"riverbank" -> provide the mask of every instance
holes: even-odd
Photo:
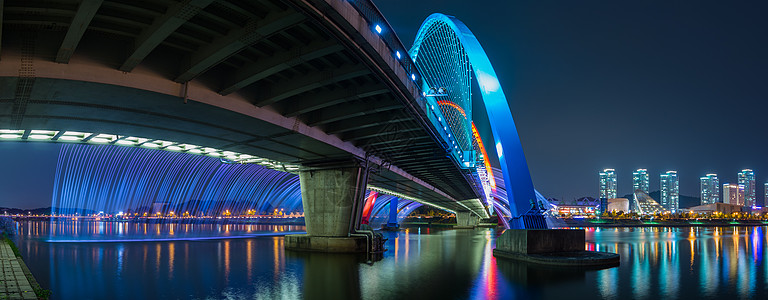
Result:
[[[5,237],[0,242],[0,280],[3,284],[0,284],[0,298],[7,299],[49,299],[51,291],[41,288],[24,262],[18,250],[9,238]]]
[[[764,226],[768,225],[768,221],[756,220],[711,219],[687,220],[642,220],[620,219],[610,219],[602,218],[600,219],[558,219],[565,223],[565,227],[710,227],[733,226]]]

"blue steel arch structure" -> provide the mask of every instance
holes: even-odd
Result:
[[[518,228],[541,228],[540,222],[523,222],[520,217],[527,214],[540,215],[531,206],[537,199],[524,153],[508,103],[497,76],[487,55],[477,39],[465,24],[453,16],[436,13],[429,16],[421,25],[409,54],[422,75],[424,96],[434,98],[455,136],[458,141],[453,148],[463,151],[470,151],[462,139],[466,136],[471,138],[471,123],[472,78],[476,79],[481,97],[487,112],[496,151],[506,187],[510,213],[513,219],[519,220],[509,225]],[[463,110],[459,115],[453,112]]]

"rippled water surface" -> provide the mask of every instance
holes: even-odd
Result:
[[[42,286],[52,290],[54,299],[322,299],[614,299],[718,299],[723,298],[768,299],[768,257],[763,250],[766,241],[766,227],[622,228],[586,228],[586,249],[616,252],[621,255],[621,265],[615,268],[592,270],[540,267],[493,258],[492,253],[496,231],[489,229],[463,230],[437,230],[424,227],[386,233],[388,250],[379,261],[369,264],[370,257],[284,251],[282,234],[303,231],[303,226],[249,225],[195,225],[68,221],[53,224],[40,221],[26,221],[21,224],[18,245],[27,264]]]

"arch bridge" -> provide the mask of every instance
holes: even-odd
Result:
[[[371,1],[317,0],[0,0],[0,140],[104,144],[151,148],[224,158],[231,162],[249,162],[300,175],[308,235],[324,239],[350,236],[358,227],[366,188],[465,215],[487,218],[494,206],[493,180],[488,157],[472,121],[472,94],[479,95],[488,113],[494,141],[485,141],[496,149],[506,184],[514,194],[506,204],[513,218],[526,212],[535,196],[525,160],[507,102],[486,54],[466,25],[452,17],[436,14],[426,20],[409,52]]]

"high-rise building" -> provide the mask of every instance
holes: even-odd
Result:
[[[660,183],[661,205],[666,209],[673,213],[677,212],[679,208],[679,191],[678,176],[676,171],[668,171],[664,174],[661,174],[660,179]]]
[[[599,173],[600,186],[599,189],[599,198],[612,199],[617,197],[617,183],[616,174],[614,169],[606,169]]]
[[[738,184],[744,185],[744,199],[745,203],[743,205],[750,207],[755,206],[756,195],[756,191],[754,174],[753,170],[749,169],[745,169],[738,173]]]
[[[720,202],[719,180],[716,174],[707,174],[706,176],[700,177],[701,197],[701,205],[710,204]]]
[[[649,193],[649,179],[648,174],[646,169],[637,169],[637,170],[633,172],[633,191],[639,189],[647,193]]]
[[[723,202],[735,205],[741,205],[741,206],[745,205],[745,186],[741,184],[729,184],[727,183],[723,185]]]

